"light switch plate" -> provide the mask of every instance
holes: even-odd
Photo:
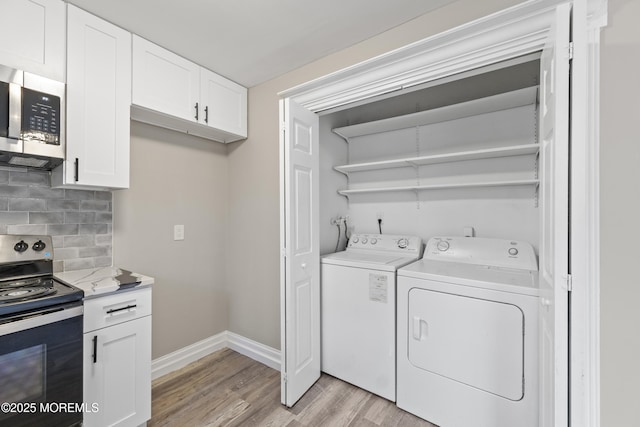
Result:
[[[178,241],[179,240],[184,240],[184,225],[174,225],[174,240]]]

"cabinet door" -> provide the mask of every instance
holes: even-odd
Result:
[[[133,86],[132,101],[136,105],[190,121],[197,122],[203,120],[202,107],[199,101],[200,73],[199,66],[165,49],[146,40],[134,35],[133,40]]]
[[[247,137],[247,89],[223,77],[205,69],[201,69],[201,99],[204,106],[204,122],[209,126],[243,137]]]
[[[67,155],[65,172],[66,184],[120,188],[127,188],[129,184],[130,108],[131,100],[131,36],[128,32],[69,4],[68,10],[67,131]]]
[[[59,0],[3,0],[2,5],[2,13],[0,13],[0,64],[23,70],[59,81],[64,81],[65,75],[65,3]]]
[[[121,426],[138,426],[151,418],[151,316],[141,318],[84,334],[84,401],[90,406],[97,402],[97,411],[84,413],[84,427]]]

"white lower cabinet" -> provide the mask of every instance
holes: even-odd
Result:
[[[84,413],[84,427],[101,427],[112,426],[125,427],[142,425],[151,418],[151,288],[115,294],[86,301],[84,318],[84,401],[90,407],[97,403],[97,411]]]

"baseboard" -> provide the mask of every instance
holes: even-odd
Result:
[[[227,347],[227,332],[225,331],[170,353],[152,361],[152,368],[151,372],[153,380],[170,373],[214,352]]]
[[[227,331],[227,338],[228,336],[227,346],[231,349],[239,353],[251,358],[272,368],[279,371],[281,367],[281,356],[280,351],[232,332]]]
[[[225,331],[195,343],[153,360],[151,370],[152,380],[153,380],[177,370],[197,360],[210,354],[225,348],[229,348],[235,351],[274,369],[280,370],[280,351],[260,343],[239,335],[228,331]]]

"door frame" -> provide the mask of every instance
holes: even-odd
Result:
[[[570,418],[574,426],[600,426],[600,418],[599,257],[599,47],[600,31],[606,24],[607,0],[574,0],[572,19],[573,62],[572,67],[571,131],[572,137],[570,183],[571,200],[570,249],[571,294],[570,373]],[[393,96],[459,73],[467,72],[505,60],[542,50],[555,15],[555,7],[562,2],[555,0],[531,0],[499,12],[286,90],[278,94],[280,98],[289,98],[313,112],[321,114],[368,102],[375,97]],[[286,223],[281,215],[281,233],[285,233]],[[281,290],[286,285],[281,274]]]

